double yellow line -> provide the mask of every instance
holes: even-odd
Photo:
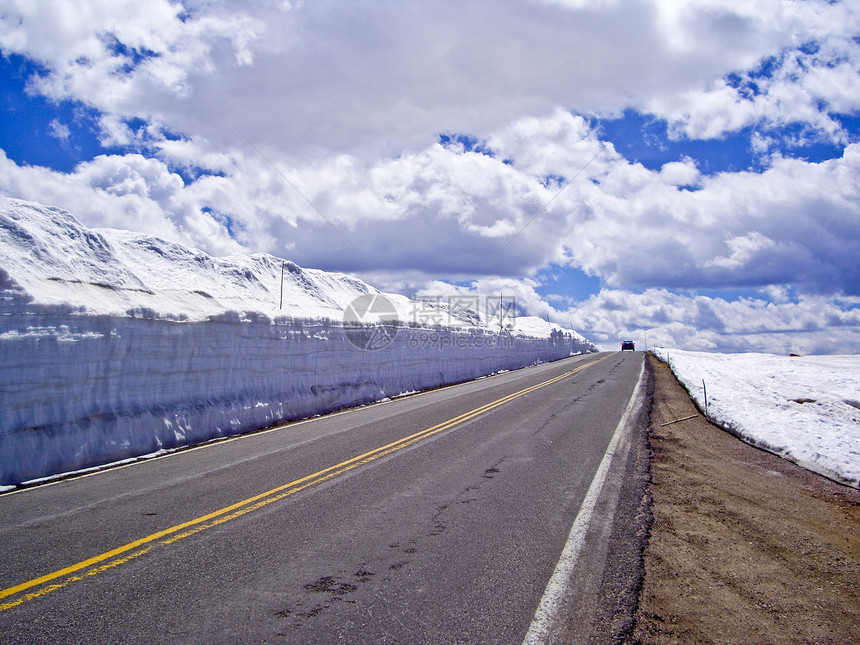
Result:
[[[367,464],[488,412],[518,398],[559,381],[583,370],[598,361],[592,361],[553,378],[503,397],[443,422],[311,474],[194,519],[157,532],[59,570],[0,591],[0,611],[6,610],[71,584],[130,561],[148,552],[157,544],[169,545],[187,537],[237,518],[315,485],[325,482],[357,467]]]

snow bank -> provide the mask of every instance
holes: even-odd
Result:
[[[371,352],[355,342],[355,330],[344,327],[344,311],[357,297],[383,294],[355,277],[306,269],[267,254],[218,258],[159,239],[120,231],[86,229],[67,212],[21,201],[0,199],[0,485],[8,485],[210,440],[317,414],[561,358],[594,349],[582,336],[537,319],[519,319],[501,334],[498,319],[387,294],[382,297],[396,313],[379,348]],[[421,325],[411,318],[418,312],[424,320],[443,321],[447,324]]]
[[[788,459],[810,470],[855,487],[860,487],[860,356],[830,356],[784,357],[762,354],[719,354],[658,348],[653,350],[656,356],[668,364],[701,409],[705,409],[705,389],[707,394],[707,413],[711,420],[751,443]]]

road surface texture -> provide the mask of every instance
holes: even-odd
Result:
[[[631,629],[645,533],[640,530],[646,466],[647,386],[641,353],[611,353],[578,357],[295,424],[129,466],[0,496],[0,641],[8,643],[492,643],[609,641]]]
[[[699,417],[671,424],[698,412],[666,366],[648,356],[655,383],[650,433],[653,522],[644,558],[645,574],[632,643],[805,643],[860,643],[860,492],[835,483],[742,442]]]

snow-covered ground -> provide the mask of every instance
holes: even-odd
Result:
[[[9,485],[153,453],[389,397],[471,379],[597,349],[580,335],[538,318],[514,317],[503,308],[473,311],[445,301],[417,302],[396,294],[384,294],[353,276],[309,269],[267,254],[219,258],[160,239],[119,230],[89,230],[63,210],[0,197],[0,485]]]
[[[860,487],[860,355],[787,357],[764,354],[721,354],[659,348],[652,350],[660,359],[669,364],[680,381],[690,393],[701,409],[705,409],[705,394],[707,394],[707,414],[711,420],[751,443],[782,456],[806,468],[855,487]]]

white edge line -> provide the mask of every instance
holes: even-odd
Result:
[[[523,641],[523,645],[535,645],[547,643],[550,630],[556,618],[562,601],[566,595],[571,577],[585,542],[585,538],[592,514],[609,470],[614,454],[638,399],[643,380],[644,366],[643,360],[637,384],[592,481],[570,530],[566,544],[536,610],[535,614]]]

